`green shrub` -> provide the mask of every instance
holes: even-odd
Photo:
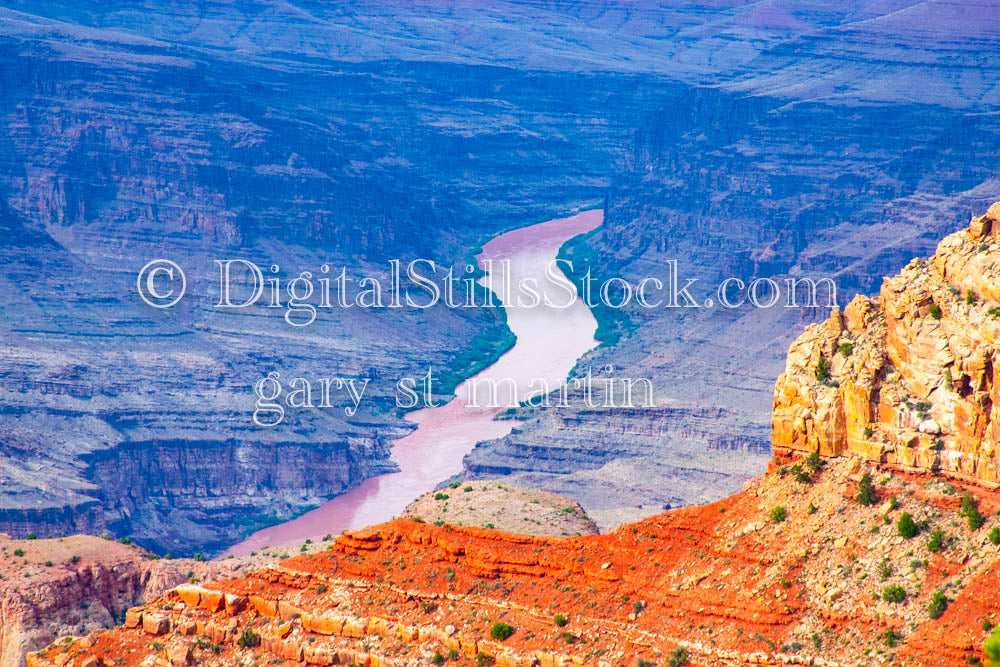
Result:
[[[932,597],[928,607],[928,611],[930,618],[935,619],[941,616],[947,608],[949,604],[949,601],[942,591],[936,591]]]
[[[897,529],[900,535],[906,539],[910,539],[918,535],[919,529],[910,513],[904,511],[901,515],[897,523]]]
[[[965,300],[966,304],[971,305],[975,304],[977,300],[976,296],[970,288],[966,290]]]
[[[503,641],[510,637],[514,633],[514,629],[508,624],[504,622],[498,621],[491,626],[490,633],[491,638],[499,641]]]
[[[942,312],[940,308],[936,303],[932,303],[930,307],[929,312],[932,318],[939,321],[942,317]]]
[[[444,664],[446,660],[445,656],[440,653],[440,651],[436,651],[432,659],[433,664],[440,665]]]
[[[239,638],[237,642],[239,646],[247,648],[252,648],[260,646],[261,642],[261,637],[250,628],[245,628],[242,634]]]
[[[985,519],[978,509],[974,500],[967,492],[962,496],[960,514],[966,517],[970,530],[976,531],[984,525]]]
[[[559,627],[565,627],[569,621],[568,617],[562,614],[556,614],[554,617],[554,624]]]
[[[818,453],[819,452],[811,452],[806,458],[806,463],[812,471],[817,471],[823,467],[823,462]]]
[[[770,520],[774,523],[779,523],[785,520],[787,516],[786,509],[780,505],[773,508],[770,513]]]
[[[29,533],[26,537],[27,540],[33,540],[37,539],[37,535],[33,533]]]
[[[881,640],[885,645],[891,648],[896,646],[901,637],[894,629],[890,628],[877,635],[877,639]]]
[[[994,545],[1000,545],[1000,527],[994,526],[990,531],[988,535],[989,541]]]
[[[928,549],[932,552],[939,552],[943,547],[943,531],[939,530],[933,530],[930,535],[928,542]]]
[[[887,602],[896,604],[904,602],[906,598],[906,591],[900,585],[892,585],[884,588],[882,594],[882,599]]]
[[[997,626],[990,637],[985,640],[984,647],[984,652],[990,664],[995,667],[1000,664],[1000,626]]]
[[[439,492],[435,494],[434,499],[437,500],[445,500],[449,499],[449,495],[444,493]]]
[[[845,357],[849,357],[852,353],[853,349],[853,345],[849,343],[845,342],[839,344],[838,348],[838,352]]]
[[[687,650],[683,647],[677,647],[670,655],[667,663],[669,667],[682,667],[688,664],[689,660],[689,655]]]
[[[830,379],[830,363],[824,356],[820,356],[814,370],[814,375],[817,380],[821,382],[824,382]]]
[[[22,549],[18,548],[13,552],[15,556],[19,557],[23,557],[25,552]]]
[[[878,499],[876,490],[870,474],[866,473],[860,480],[856,499],[859,504],[869,506],[876,504]]]

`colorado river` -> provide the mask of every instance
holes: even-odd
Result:
[[[374,477],[296,519],[258,531],[223,554],[246,555],[265,546],[282,546],[383,522],[401,514],[406,505],[447,478],[462,471],[462,460],[477,442],[507,435],[516,422],[493,420],[503,408],[471,407],[470,403],[487,404],[489,400],[470,401],[470,380],[456,388],[456,397],[445,405],[411,412],[405,417],[418,425],[414,431],[393,443],[391,458],[401,470]],[[578,358],[596,345],[593,335],[598,325],[586,305],[577,299],[570,307],[504,305],[509,327],[516,336],[516,344],[493,364],[475,376],[478,380],[511,383],[518,389],[515,404],[542,380],[554,389],[563,384]],[[476,259],[485,270],[490,259],[497,268],[503,259],[509,275],[500,277],[498,268],[481,280],[497,294],[505,293],[495,281],[504,280],[515,285],[523,279],[536,279],[542,298],[547,294],[555,304],[566,304],[568,294],[545,277],[545,270],[565,241],[602,224],[602,210],[589,210],[567,218],[557,219],[513,230],[491,239]]]

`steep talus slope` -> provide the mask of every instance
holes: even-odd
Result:
[[[204,579],[227,577],[241,573],[250,561],[201,562],[188,559],[152,559],[149,553],[135,547],[92,536],[81,535],[56,539],[16,540],[0,533],[0,667],[21,667],[26,653],[45,645],[68,632],[81,635],[122,622],[128,608],[153,598],[193,577]]]

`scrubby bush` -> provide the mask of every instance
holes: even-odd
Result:
[[[860,480],[856,499],[859,504],[869,506],[876,504],[878,499],[876,490],[870,474],[866,473]]]
[[[985,640],[984,647],[984,652],[991,666],[994,667],[1000,665],[1000,626],[997,626],[990,637]]]
[[[903,512],[900,517],[897,523],[897,529],[900,535],[906,539],[910,539],[916,536],[919,531],[917,524],[915,523],[911,514],[907,512]]]
[[[889,628],[876,637],[883,642],[887,646],[891,648],[896,646],[901,637],[893,628]]]
[[[932,552],[939,552],[943,547],[943,531],[939,530],[933,530],[930,534],[928,542],[928,549]]]
[[[970,530],[976,531],[984,525],[985,519],[978,509],[974,500],[968,493],[963,495],[961,503],[960,514],[966,517]]]
[[[940,308],[936,303],[932,303],[930,307],[929,312],[932,318],[939,321],[942,317],[942,312]]]
[[[929,616],[933,619],[940,617],[948,607],[949,601],[942,591],[936,591],[932,597],[928,607]]]
[[[554,617],[554,624],[559,627],[564,627],[568,624],[569,620],[567,616],[562,614],[556,614]]]
[[[882,594],[882,599],[887,602],[896,604],[901,603],[906,600],[906,591],[900,585],[892,585],[884,588]]]
[[[852,353],[853,349],[853,345],[849,343],[845,342],[839,344],[838,348],[838,352],[845,357],[849,357]]]
[[[687,650],[683,647],[677,647],[670,655],[667,663],[669,667],[682,667],[689,663],[689,655]]]
[[[261,637],[250,628],[245,628],[237,642],[239,646],[247,648],[252,648],[260,646],[261,642]]]
[[[491,638],[499,641],[503,641],[510,637],[513,634],[514,630],[510,625],[504,622],[498,621],[491,626],[490,633]]]
[[[830,379],[830,363],[824,356],[820,356],[814,370],[814,375],[817,380],[821,382],[824,382]]]
[[[989,541],[994,545],[1000,545],[1000,527],[994,526],[990,531],[988,535]]]
[[[779,523],[785,520],[787,516],[786,508],[780,505],[773,508],[770,513],[770,518],[773,523]]]

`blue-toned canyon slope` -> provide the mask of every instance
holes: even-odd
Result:
[[[462,348],[502,330],[497,312],[443,309],[335,311],[304,331],[291,329],[265,307],[221,314],[206,297],[216,257],[280,262],[285,276],[328,263],[362,274],[386,275],[388,259],[424,257],[461,267],[473,248],[501,230],[604,202],[605,226],[568,250],[600,275],[659,276],[667,259],[708,287],[727,277],[832,276],[844,305],[853,291],[875,291],[880,280],[997,198],[1000,149],[1000,12],[992,2],[889,0],[844,3],[735,0],[700,4],[629,2],[0,2],[0,440],[0,530],[19,535],[107,531],[173,554],[219,550],[253,527],[291,515],[388,468],[388,442],[408,429],[390,401],[394,379],[431,366],[447,369]],[[615,339],[581,362],[655,380],[660,407],[650,410],[525,410],[513,435],[477,448],[466,460],[470,475],[495,475],[575,496],[603,527],[672,505],[723,496],[763,468],[771,390],[787,344],[813,311],[715,309],[632,311],[606,324]],[[286,374],[373,376],[373,398],[352,418],[333,410],[294,413],[279,429],[253,428],[251,383],[276,367]],[[170,257],[188,269],[190,298],[166,313],[149,309],[134,294],[135,274],[152,257]]]

